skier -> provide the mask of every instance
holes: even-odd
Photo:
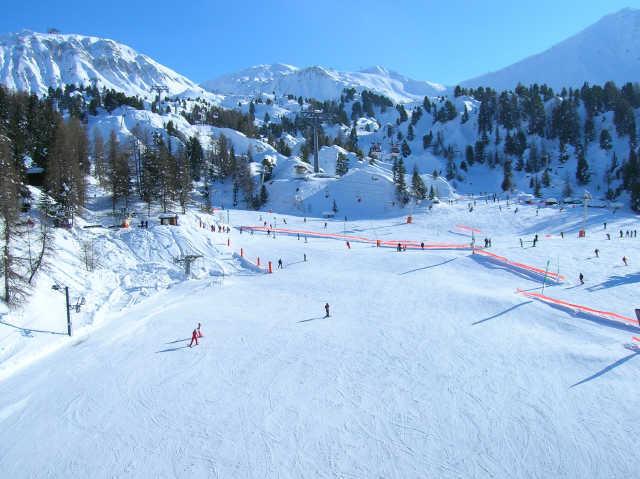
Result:
[[[609,233],[607,233],[606,236],[607,236],[607,240],[610,240],[611,238]]]
[[[197,330],[197,334],[198,338],[202,338],[203,336],[202,332],[201,331],[201,323],[198,323]]]
[[[326,318],[330,317],[330,308],[329,303],[326,303],[324,307],[325,309],[326,314],[325,314],[324,318]]]
[[[603,224],[605,231],[607,228],[607,222],[604,222]]]
[[[583,285],[584,283],[584,277],[582,273],[580,273],[579,276],[580,284]]]
[[[306,254],[307,253],[303,254],[303,259],[305,263],[307,260]]]
[[[564,238],[564,234],[561,230],[560,234],[562,239]]]
[[[402,251],[401,245],[399,242],[397,245],[397,251],[400,252]]]
[[[350,242],[348,241],[346,241],[346,245],[349,250],[350,248]]]
[[[599,258],[599,250],[597,247],[594,251],[596,257]]]
[[[424,242],[421,242],[421,249],[424,250]]]
[[[278,261],[278,269],[282,269],[283,267],[283,263],[281,257]]]
[[[324,229],[327,229],[327,222],[324,222]]]
[[[195,342],[195,345],[198,345],[198,329],[194,329],[192,333],[191,341],[189,345],[190,349],[192,347],[194,342]]]
[[[627,266],[628,265],[626,256],[624,256],[623,255],[622,260],[625,266]]]
[[[536,247],[536,244],[538,240],[538,236],[537,233],[534,237],[533,242],[532,240],[533,246],[534,247]]]

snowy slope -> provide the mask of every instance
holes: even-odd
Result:
[[[232,247],[264,262],[283,258],[284,268],[271,274],[235,275],[220,286],[197,281],[179,284],[108,318],[104,327],[0,382],[0,469],[8,477],[250,477],[518,478],[635,477],[640,456],[636,447],[627,447],[640,417],[636,396],[640,370],[640,355],[624,348],[636,329],[576,315],[518,296],[514,289],[539,290],[540,282],[475,258],[469,251],[408,251],[403,253],[354,242],[349,249],[340,241],[232,231]],[[351,222],[330,221],[326,231],[374,238],[464,242],[470,240],[455,232],[455,224],[471,224],[493,238],[494,252],[538,266],[557,257],[568,283],[546,288],[549,295],[630,314],[637,282],[638,239],[605,240],[601,221],[609,220],[609,230],[631,227],[636,218],[603,212],[590,219],[586,240],[576,238],[582,212],[521,206],[479,202],[471,214],[463,202],[416,212],[412,226],[399,217]],[[325,232],[322,220],[288,216],[287,227]],[[234,225],[258,224],[267,213],[230,211]],[[204,324],[200,346],[189,350],[187,339],[198,321]],[[536,248],[520,248],[517,237],[538,232],[542,239]],[[331,303],[333,317],[323,320],[323,302]],[[585,272],[586,286],[576,285],[577,272]],[[633,260],[625,269],[618,260],[625,253]],[[601,259],[592,257],[595,246],[601,249]]]
[[[281,64],[259,65],[234,73],[226,75],[205,82],[201,85],[212,92],[237,95],[256,95],[260,93],[271,93],[275,91],[278,95],[289,94],[322,100],[339,98],[344,88],[354,88],[358,90],[371,90],[382,94],[397,102],[407,102],[420,100],[424,97],[445,94],[446,88],[442,85],[431,82],[414,80],[378,66],[355,72],[342,72],[329,68],[318,66],[302,68]]]
[[[69,84],[89,86],[94,79],[99,87],[112,88],[130,95],[151,96],[150,88],[154,85],[166,86],[171,94],[177,94],[189,89],[200,90],[192,81],[127,46],[108,39],[72,34],[46,34],[27,31],[0,36],[0,82],[11,89],[22,90],[44,95],[49,87],[57,88]]]
[[[640,10],[632,9],[624,9],[616,13],[608,15],[586,29],[539,54],[527,58],[503,69],[462,82],[461,85],[469,87],[489,86],[499,90],[514,89],[519,81],[525,85],[536,83],[541,84],[545,83],[555,89],[566,87],[580,87],[585,82],[592,84],[603,84],[611,79],[620,86],[627,82],[636,82],[640,76]]]

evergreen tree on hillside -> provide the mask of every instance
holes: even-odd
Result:
[[[503,166],[503,180],[501,185],[502,191],[507,191],[511,190],[513,186],[512,180],[513,172],[512,174],[511,160],[505,159]]]
[[[412,175],[412,190],[414,195],[416,199],[421,200],[425,198],[426,194],[426,187],[421,177],[418,172],[417,166],[414,164]]]
[[[335,170],[335,174],[339,176],[341,176],[345,175],[348,171],[349,167],[348,158],[345,154],[341,153],[338,153],[337,158]]]
[[[405,205],[408,200],[407,192],[405,174],[406,176],[406,170],[403,159],[401,157],[397,162],[397,171],[396,175],[397,179],[396,184],[396,193],[397,197],[401,204]]]
[[[612,147],[612,139],[610,134],[608,130],[606,129],[602,129],[599,140],[600,146],[600,148],[606,151],[609,151]]]
[[[466,163],[470,166],[472,166],[474,162],[474,150],[473,145],[467,145],[465,151],[465,157]]]
[[[576,178],[579,184],[583,185],[588,183],[590,180],[590,176],[589,165],[586,159],[584,148],[578,147],[576,153],[577,157]]]
[[[415,134],[413,125],[410,124],[408,127],[407,135],[407,139],[412,142],[415,138]]]
[[[613,120],[618,136],[623,136],[628,135],[633,145],[636,143],[636,129],[635,114],[631,104],[623,98],[619,98],[616,102],[614,112],[614,118]]]
[[[411,150],[406,140],[403,140],[401,147],[401,152],[403,157],[405,158],[411,155]]]

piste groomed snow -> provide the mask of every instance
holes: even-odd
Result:
[[[640,363],[632,338],[640,332],[637,324],[539,301],[544,277],[522,268],[549,269],[543,296],[632,317],[638,278],[634,262],[640,260],[637,239],[604,236],[633,226],[636,217],[606,210],[590,211],[586,238],[578,238],[582,209],[539,208],[477,198],[473,213],[464,198],[414,210],[411,225],[400,215],[351,221],[229,210],[230,234],[218,231],[227,220],[226,210],[211,215],[194,211],[180,217],[181,225],[107,232],[114,275],[101,278],[117,285],[99,323],[83,327],[71,338],[46,332],[65,332],[62,297],[51,296],[46,312],[17,328],[3,324],[0,345],[15,344],[13,363],[6,357],[0,391],[0,468],[3,477],[269,477],[420,478],[425,477],[574,478],[578,477],[635,478],[640,455],[635,446],[640,409],[637,397]],[[152,255],[152,244],[205,254],[207,261],[188,282],[160,258],[135,276],[136,265]],[[29,349],[48,347],[57,340],[58,349],[36,362]],[[466,244],[465,249],[420,249],[421,243]],[[203,323],[199,346],[188,347],[196,323]],[[490,253],[507,262],[481,254],[483,236],[491,239]],[[400,251],[386,244],[391,241],[413,246]],[[94,288],[99,289],[100,273],[93,273]],[[631,259],[628,268],[619,261],[623,254]],[[323,318],[327,301],[332,316]]]

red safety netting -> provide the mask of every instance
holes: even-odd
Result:
[[[623,322],[637,326],[640,325],[638,321],[632,318],[621,315],[617,313],[599,310],[550,297],[539,293],[529,292],[518,289],[517,292],[523,296],[536,299],[575,311],[610,320]]]
[[[337,239],[345,241],[369,243],[374,244],[378,242],[381,247],[397,247],[398,244],[409,249],[422,249],[421,242],[410,240],[379,240],[358,236],[335,233],[327,233],[303,230],[298,230],[282,228],[270,228],[263,226],[242,226],[243,230],[268,231],[282,234],[297,235],[320,238]],[[471,250],[471,246],[467,243],[425,243],[423,248],[432,250],[441,249]]]
[[[505,257],[497,255],[486,250],[480,249],[475,249],[473,254],[479,254],[497,262],[503,263],[508,265],[525,271],[529,273],[533,273],[537,275],[545,276],[546,274],[547,279],[556,283],[560,283],[564,281],[564,276],[546,270],[522,263],[512,261]]]

